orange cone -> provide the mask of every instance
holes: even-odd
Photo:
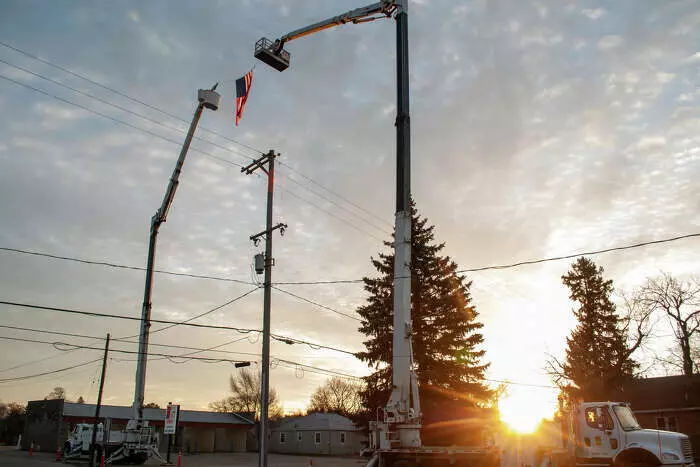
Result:
[[[33,447],[34,446],[30,445],[29,450],[29,456],[32,457],[33,453]]]
[[[101,455],[100,466],[101,467],[105,467],[105,457],[104,450]]]
[[[309,464],[309,466],[313,466],[313,461],[310,457],[309,462],[308,466]]]
[[[178,453],[177,463],[177,467],[182,467],[182,455],[180,450]]]
[[[61,457],[61,450],[59,446],[57,449],[55,461],[60,461]]]

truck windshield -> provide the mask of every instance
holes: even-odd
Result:
[[[612,407],[619,422],[621,427],[626,431],[639,430],[641,428],[632,411],[628,406],[616,405]]]

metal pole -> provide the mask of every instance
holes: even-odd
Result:
[[[90,467],[94,467],[94,456],[98,423],[99,419],[106,371],[107,361],[110,339],[110,334],[108,333],[106,337],[102,368],[97,402],[95,411],[91,443],[89,451],[89,463]],[[104,431],[102,441],[104,441]]]
[[[144,294],[137,360],[137,367],[135,385],[135,393],[133,405],[134,417],[140,426],[143,419],[143,406],[145,390],[145,383],[149,337],[151,311],[152,305],[151,300],[153,281],[153,273],[157,238],[160,226],[164,222],[176,191],[183,164],[197,125],[205,105],[201,102],[197,107],[170,181],[162,205],[151,219],[151,224]]]
[[[166,455],[166,463],[170,463],[171,446],[172,444],[173,439],[173,435],[169,433],[168,438],[168,443]],[[169,402],[168,401],[168,407],[170,407],[172,411],[172,404],[173,403]]]
[[[267,174],[268,178],[267,197],[266,235],[265,254],[264,295],[263,326],[262,361],[261,396],[260,437],[259,467],[267,467],[267,437],[269,390],[270,333],[271,297],[272,249],[272,239],[273,235],[272,226],[274,179],[274,153],[271,151],[268,157],[268,165]]]

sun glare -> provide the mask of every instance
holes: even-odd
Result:
[[[538,400],[533,400],[532,394],[516,392],[499,401],[498,406],[501,420],[507,424],[510,429],[519,433],[531,433],[536,430],[541,420],[552,414],[547,412],[547,405]]]

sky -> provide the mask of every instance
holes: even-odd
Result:
[[[153,298],[154,319],[185,320],[254,289],[253,256],[263,250],[248,239],[265,228],[265,176],[242,174],[234,164],[246,164],[264,150],[280,152],[273,218],[290,226],[283,237],[275,234],[273,282],[346,280],[374,274],[369,258],[383,252],[393,226],[395,186],[395,28],[392,19],[339,27],[288,43],[292,66],[282,74],[253,59],[253,44],[261,37],[274,37],[362,5],[352,1],[297,0],[61,2],[4,0],[0,10],[0,164],[0,246],[140,267],[145,265],[150,219],[161,201],[196,101],[196,91],[218,82],[223,103],[217,112],[205,111],[182,174],[175,201],[158,239],[157,267],[168,271],[229,277],[245,283],[156,275]],[[429,219],[444,250],[463,269],[562,255],[698,232],[698,183],[700,151],[700,5],[695,1],[503,1],[410,0],[409,21],[413,195],[421,214]],[[467,273],[483,328],[489,379],[545,386],[553,384],[544,370],[548,355],[563,356],[566,336],[575,324],[567,291],[560,281],[571,261]],[[133,316],[141,315],[144,272],[83,264],[2,251],[0,255],[0,300]],[[100,351],[0,339],[0,400],[21,401],[42,398],[55,386],[64,386],[70,397],[96,401],[99,363],[25,380],[2,381],[64,368],[100,358]],[[151,358],[148,367],[146,402],[178,402],[186,409],[200,409],[227,395],[231,364]],[[327,376],[279,362],[279,358],[357,376],[369,373],[364,364],[343,353],[273,341],[271,381],[288,410],[301,408]],[[277,291],[272,292],[272,332],[352,351],[363,349],[357,321]],[[619,290],[629,292],[663,270],[684,278],[698,271],[697,239],[595,256]],[[102,319],[2,305],[0,324],[98,336],[128,337],[138,333],[137,321]],[[257,361],[261,345],[258,335],[180,326],[151,335],[152,344],[200,347],[239,341],[221,348],[241,355],[206,353],[200,355]],[[367,297],[360,283],[279,286],[290,292],[352,316]],[[255,329],[262,327],[261,289],[195,322]],[[133,400],[134,355],[111,353],[103,402],[127,405]],[[552,415],[557,395],[552,388],[511,384],[503,407],[530,408],[532,417]],[[233,125],[235,81],[255,65],[252,89],[241,125]],[[101,347],[102,341],[0,328],[0,335]],[[14,47],[90,79],[91,83],[5,46]],[[651,346],[662,353],[670,344],[662,327]],[[112,349],[134,351],[136,345],[115,341]],[[179,355],[185,350],[152,346],[153,351]],[[80,95],[41,76],[89,94]],[[114,94],[94,82],[122,92]]]

